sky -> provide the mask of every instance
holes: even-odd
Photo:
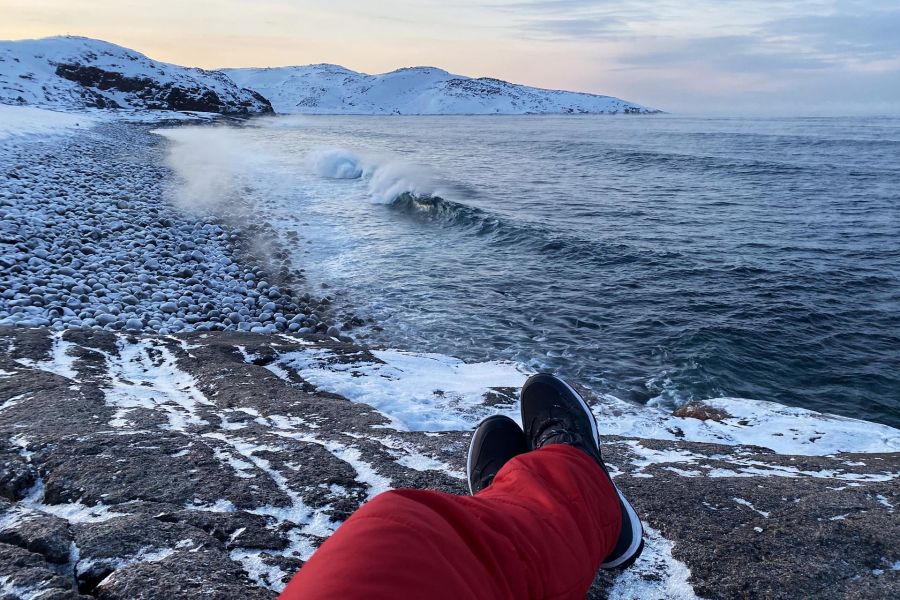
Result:
[[[461,75],[490,76],[536,86],[607,94],[677,113],[818,115],[837,114],[900,114],[900,0],[395,0],[0,0],[0,39],[17,39],[69,34],[99,38],[135,49],[153,58],[184,65],[205,67],[274,66],[328,62],[373,74],[405,66],[437,66]]]

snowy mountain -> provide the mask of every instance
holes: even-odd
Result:
[[[370,75],[353,71],[337,65],[320,64],[294,67],[222,69],[239,85],[256,90],[270,100],[277,113],[340,114],[508,114],[555,113],[655,113],[659,111],[613,97],[529,87],[491,78],[473,78],[451,74],[438,68],[422,67],[405,68],[380,75]]]
[[[256,92],[239,87],[222,72],[183,67],[153,60],[137,52],[107,42],[80,37],[66,36],[23,41],[0,41],[0,104],[26,104],[58,109],[103,108],[122,108],[209,112],[239,114],[270,113],[272,109],[268,101]]]
[[[529,87],[491,78],[469,78],[431,67],[405,68],[379,75],[370,75],[329,64],[273,68],[242,68],[211,71],[159,62],[135,51],[102,41],[72,35],[34,40],[0,41],[0,104],[28,105],[67,110],[87,108],[120,108],[246,114],[271,113],[273,108],[280,113],[343,114],[534,114],[571,113],[654,113],[659,111],[613,97]]]

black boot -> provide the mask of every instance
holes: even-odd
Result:
[[[501,415],[495,415],[484,419],[476,429],[470,443],[467,462],[467,471],[470,493],[474,495],[491,484],[497,473],[507,461],[519,454],[526,452],[528,448],[524,434],[516,422],[509,418]]]
[[[567,444],[580,449],[596,460],[607,477],[612,481],[603,462],[599,447],[599,436],[596,421],[587,403],[574,389],[561,379],[549,374],[537,374],[527,380],[521,391],[521,409],[523,426],[529,450],[535,450],[553,444]],[[641,523],[634,509],[617,488],[622,516],[622,526],[620,536],[614,549],[600,566],[605,569],[624,569],[632,564],[643,551],[642,528]]]

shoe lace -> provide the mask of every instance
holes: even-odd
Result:
[[[578,446],[584,445],[584,441],[583,436],[566,427],[566,422],[560,419],[551,418],[544,422],[539,429],[535,437],[536,441],[535,448],[540,448],[552,444],[566,444]]]

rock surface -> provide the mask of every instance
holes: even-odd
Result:
[[[0,435],[9,441],[0,477],[11,482],[10,472],[33,474],[8,487],[0,513],[0,572],[15,572],[21,589],[43,586],[74,597],[79,593],[105,598],[191,598],[201,584],[226,597],[274,597],[294,571],[345,517],[376,493],[394,487],[418,487],[465,493],[463,475],[468,432],[405,432],[385,428],[390,422],[370,407],[315,388],[288,365],[298,353],[332,353],[336,370],[378,359],[362,348],[324,336],[275,336],[236,332],[197,332],[163,336],[111,333],[101,330],[53,332],[45,329],[0,328]],[[634,569],[620,575],[600,574],[590,597],[672,597],[668,591],[689,584],[701,598],[775,597],[888,598],[900,592],[897,477],[900,473],[899,455],[785,456],[757,447],[604,437],[604,453],[616,479],[649,524],[647,550]],[[507,390],[486,392],[484,402],[494,407]]]

